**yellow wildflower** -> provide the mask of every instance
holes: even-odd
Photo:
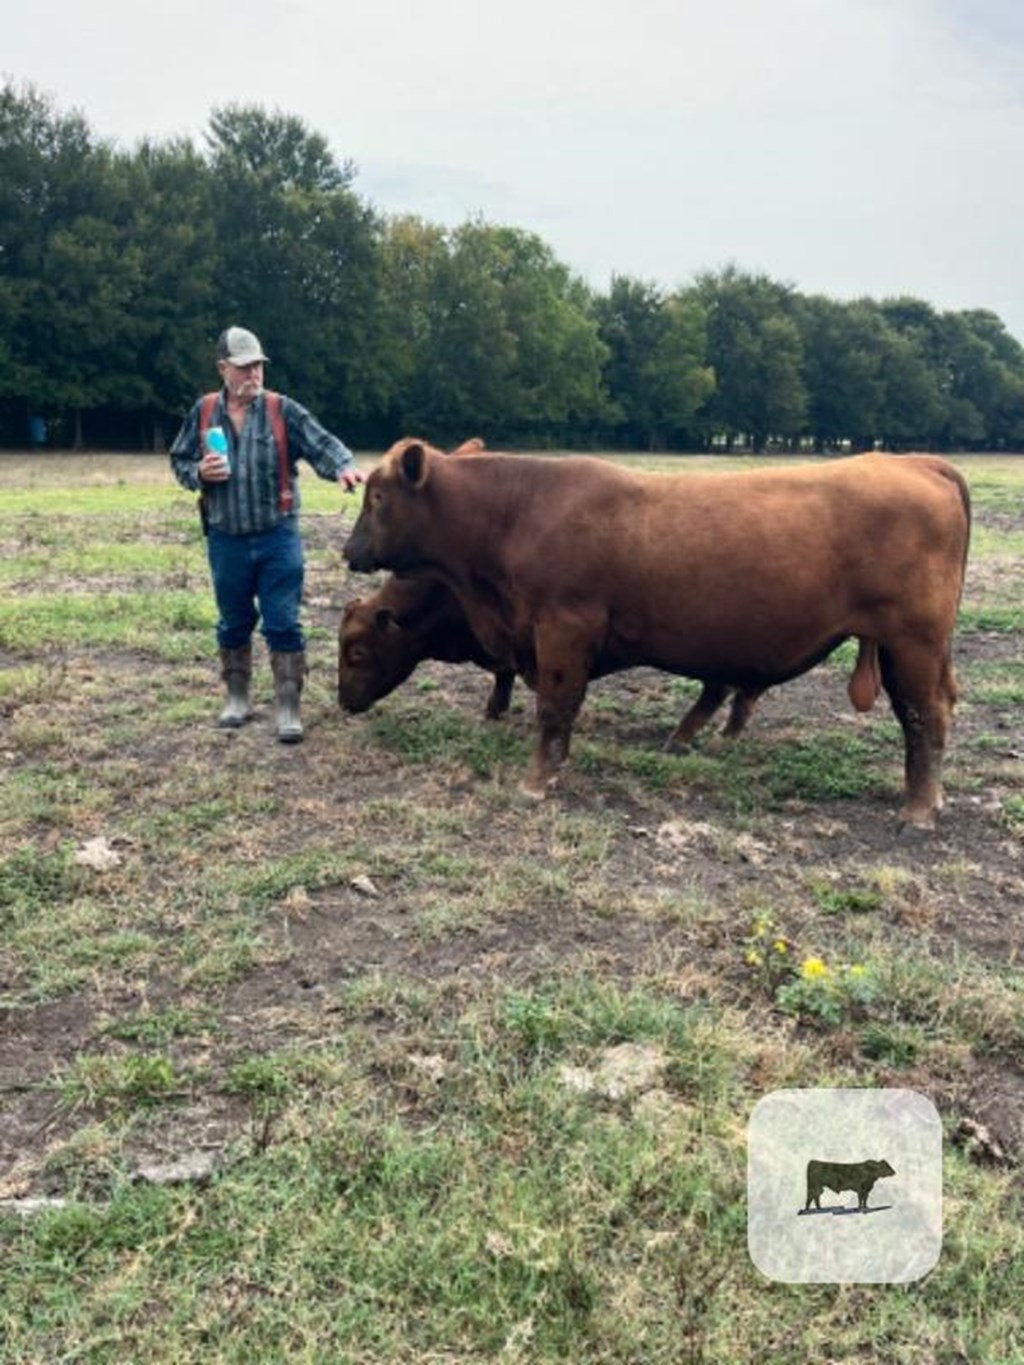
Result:
[[[849,974],[851,977],[858,978],[862,977],[866,974],[867,968],[862,964],[853,964],[849,969]]]
[[[778,937],[773,944],[773,949],[777,954],[784,955],[788,952],[788,946],[785,940]]]
[[[830,975],[830,969],[820,957],[808,957],[803,961],[800,971],[801,976],[806,980],[822,979]]]
[[[745,955],[745,959],[747,963],[753,966],[760,966],[763,962],[763,957],[761,953],[754,949],[749,949]]]

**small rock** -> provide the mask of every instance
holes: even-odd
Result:
[[[77,865],[84,866],[96,871],[106,871],[118,866],[122,861],[122,857],[109,843],[103,836],[86,841],[74,854],[74,861]]]
[[[588,1093],[596,1089],[596,1079],[593,1073],[584,1068],[563,1065],[560,1069],[559,1075],[562,1083],[567,1089],[583,1094]]]
[[[139,1167],[135,1173],[135,1179],[144,1183],[165,1186],[185,1184],[206,1185],[217,1169],[217,1154],[209,1152],[195,1152],[166,1163],[160,1163]]]
[[[953,1134],[953,1142],[963,1147],[965,1153],[978,1163],[1009,1164],[1009,1158],[1001,1145],[986,1126],[970,1118],[964,1117]]]
[[[379,898],[381,893],[369,877],[365,875],[359,875],[351,879],[350,886],[359,893],[368,897],[375,898]]]
[[[624,1043],[605,1050],[598,1072],[598,1079],[603,1092],[611,1098],[620,1098],[625,1095],[651,1089],[661,1076],[665,1066],[665,1055],[658,1049],[640,1044]]]
[[[694,845],[714,849],[718,846],[722,836],[722,831],[711,823],[695,821],[689,822],[679,819],[664,822],[657,830],[655,837],[658,844],[667,849],[684,849]]]
[[[0,1200],[0,1215],[7,1213],[25,1219],[51,1211],[65,1208],[67,1204],[66,1199],[55,1197],[38,1197],[34,1198],[12,1199]]]
[[[293,913],[304,914],[312,908],[313,902],[305,886],[299,885],[292,888],[285,897],[283,903],[284,908]]]
[[[756,867],[763,866],[770,852],[769,846],[748,834],[741,834],[735,839],[734,848],[740,859]]]
[[[577,1067],[563,1066],[560,1070],[560,1079],[567,1088],[583,1094],[594,1092],[613,1100],[652,1089],[660,1078],[665,1066],[665,1056],[660,1050],[640,1044],[624,1043],[605,1050],[597,1067],[593,1070]]]
[[[485,1234],[485,1247],[489,1254],[499,1259],[505,1259],[513,1254],[514,1248],[510,1239],[501,1232],[490,1230]]]
[[[409,1064],[418,1072],[435,1084],[439,1084],[445,1077],[447,1070],[447,1061],[439,1054],[428,1055],[416,1053],[409,1053],[408,1058]]]
[[[670,1092],[662,1088],[656,1088],[647,1091],[640,1096],[637,1102],[637,1112],[654,1120],[664,1120],[681,1108],[680,1104]]]

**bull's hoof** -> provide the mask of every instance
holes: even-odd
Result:
[[[935,832],[937,812],[933,810],[920,810],[904,807],[899,814],[900,827],[899,832],[901,836],[913,836]]]
[[[538,776],[532,772],[528,772],[520,782],[518,788],[519,793],[533,804],[545,800],[549,792],[558,784],[558,771],[546,776]]]

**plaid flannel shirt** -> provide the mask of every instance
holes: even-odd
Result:
[[[209,525],[229,534],[252,534],[270,529],[299,508],[297,459],[304,458],[321,478],[335,482],[342,470],[355,464],[353,453],[336,437],[323,428],[305,408],[282,394],[281,409],[287,433],[293,500],[292,513],[283,513],[279,506],[280,482],[276,442],[262,393],[251,405],[239,435],[228,417],[223,393],[212,411],[211,425],[221,425],[228,440],[231,477],[224,482],[206,483],[199,480],[198,466],[202,456],[198,437],[200,401],[192,407],[170,449],[170,460],[176,479],[186,489],[203,491]]]

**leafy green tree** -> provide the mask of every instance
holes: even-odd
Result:
[[[571,425],[599,422],[607,409],[600,380],[605,353],[584,287],[536,236],[514,229],[470,221],[450,233],[414,218],[397,218],[388,225],[383,249],[392,355],[400,389],[394,417],[403,429],[421,431],[437,441],[450,442],[483,433],[488,440],[564,438]]]
[[[382,280],[381,311],[391,387],[383,417],[384,426],[391,432],[427,434],[429,430],[431,396],[426,371],[432,338],[434,285],[447,258],[446,230],[412,215],[393,217],[384,224],[379,243]]]
[[[915,337],[888,327],[883,341],[883,366],[884,388],[877,418],[877,439],[885,448],[893,450],[929,447],[942,424],[947,410],[938,371],[927,361]]]
[[[432,283],[429,311],[419,357],[419,418],[429,431],[437,431],[450,441],[476,432],[489,438],[503,429],[513,408],[511,377],[516,357],[516,339],[506,320],[502,294],[503,281],[493,267],[485,239],[478,233],[459,230],[445,236],[445,250]]]
[[[1021,448],[1024,443],[1024,347],[1009,333],[997,315],[987,310],[966,310],[956,315],[961,322],[986,349],[988,354],[986,369],[995,374],[984,382],[988,416],[987,440],[995,447]]]
[[[731,265],[720,272],[700,274],[688,295],[700,304],[707,318],[708,359],[716,377],[716,386],[705,411],[710,431],[723,434],[730,445],[738,435],[748,438],[755,451],[763,451],[770,438],[793,440],[805,429],[808,396],[803,377],[803,354],[800,333],[795,320],[794,290],[765,276],[744,274]]]
[[[795,316],[801,335],[804,378],[808,395],[808,428],[818,451],[849,441],[856,448],[870,448],[876,435],[885,391],[884,361],[887,327],[875,308],[863,303],[842,303],[819,295],[798,299]]]
[[[133,209],[128,160],[94,138],[81,116],[56,113],[50,101],[30,88],[20,91],[8,83],[0,92],[0,222],[4,223],[0,307],[7,361],[0,382],[0,392],[19,399],[26,410],[71,418],[76,448],[83,443],[82,413],[120,397],[127,378],[119,365],[125,354],[124,333],[142,278],[142,255],[130,231]]]
[[[350,163],[335,160],[325,140],[292,115],[268,114],[257,106],[232,106],[213,113],[207,138],[212,177],[213,214],[219,253],[216,284],[221,326],[240,323],[257,331],[273,359],[272,385],[289,390],[343,434],[372,419],[386,397],[379,309],[381,284],[377,217],[350,189],[355,173]]]
[[[205,160],[189,140],[176,140],[161,145],[145,141],[136,149],[131,165],[134,211],[132,237],[142,255],[144,282],[133,305],[129,338],[135,384],[123,384],[118,393],[122,406],[138,415],[143,443],[163,448],[167,432],[202,389],[215,385],[212,339],[217,333],[217,239],[212,207],[212,177]]]
[[[1024,350],[1008,335],[994,314],[977,310],[943,313],[939,320],[943,373],[947,398],[946,420],[939,434],[939,444],[945,447],[980,448],[1004,444],[1014,425],[1012,414],[1016,408],[1018,422],[1020,414],[1020,387],[1024,379]]]
[[[511,227],[469,223],[456,232],[455,251],[473,253],[484,273],[499,284],[505,330],[515,339],[507,377],[511,406],[506,422],[521,439],[564,437],[572,425],[595,422],[606,409],[601,372],[607,354],[592,313],[589,291],[536,235]]]
[[[594,301],[601,337],[610,352],[605,377],[620,425],[619,435],[627,444],[643,446],[652,450],[691,443],[696,429],[696,415],[715,387],[714,371],[706,363],[706,324],[703,310],[694,299],[667,295],[655,285],[622,276],[614,276],[608,295]]]
[[[657,449],[715,435],[748,440],[756,450],[811,435],[816,444],[1023,448],[1024,444],[1024,348],[985,309],[942,313],[915,297],[845,303],[797,294],[790,286],[735,268],[704,274],[680,294],[617,275],[607,296],[594,295],[538,236],[473,220],[452,231],[408,216],[384,221],[354,193],[355,169],[297,117],[251,105],[215,110],[202,151],[186,140],[144,142],[128,155],[97,138],[79,113],[63,113],[30,86],[0,85],[0,439],[23,441],[30,414],[45,415],[78,445],[98,433],[158,446],[194,395],[214,383],[213,345],[220,328],[238,321],[257,330],[275,358],[271,381],[306,402],[347,439],[385,441],[412,430],[442,442],[477,433],[495,441],[577,444],[608,437]]]

